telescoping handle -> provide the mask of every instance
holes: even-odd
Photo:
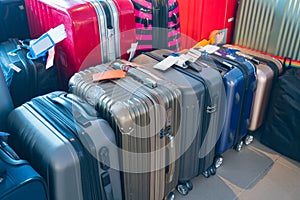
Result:
[[[145,76],[144,70],[143,72],[137,69],[136,70],[136,66],[131,65],[127,63],[125,63],[120,60],[116,61],[111,64],[112,68],[116,69],[120,69],[124,71],[138,81],[144,83],[142,84],[152,89],[157,87],[157,83],[156,80],[153,79],[148,76]]]

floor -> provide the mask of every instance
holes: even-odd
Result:
[[[224,158],[224,163],[218,170],[216,175],[209,178],[202,177],[202,175],[193,179],[192,181],[194,188],[187,196],[183,196],[176,192],[175,197],[176,200],[218,200],[271,200],[296,200],[300,199],[300,163],[285,157],[263,145],[255,139],[252,144],[248,146],[244,146],[241,152],[237,152],[233,150],[229,150],[223,154]]]

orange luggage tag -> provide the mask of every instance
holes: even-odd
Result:
[[[113,70],[110,70],[93,74],[93,82],[97,82],[99,81],[106,80],[117,79],[124,78],[126,74],[126,72],[122,70],[117,70],[111,69]]]

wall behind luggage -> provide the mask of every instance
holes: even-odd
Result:
[[[300,0],[263,0],[265,1],[257,0],[240,0],[237,16],[234,37],[234,43],[243,46],[278,56],[285,57],[289,57],[294,60],[300,60],[300,50],[299,52],[300,44]]]

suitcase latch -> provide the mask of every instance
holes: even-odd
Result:
[[[212,105],[214,106],[208,106],[207,109],[207,113],[211,113],[209,114],[216,112],[217,108],[217,105]]]

